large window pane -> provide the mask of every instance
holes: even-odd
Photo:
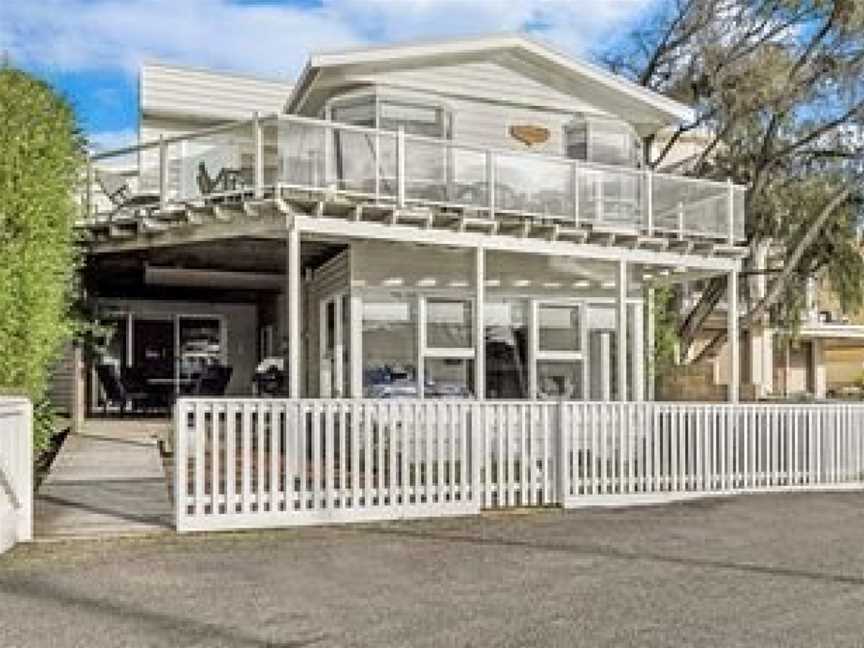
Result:
[[[451,359],[427,358],[425,362],[425,374],[424,397],[429,398],[472,398],[474,391],[473,379],[474,371],[474,365],[473,360],[463,359]]]
[[[569,362],[559,361],[537,361],[538,391],[537,398],[544,399],[578,400],[582,398],[582,361]]]
[[[426,106],[400,103],[384,100],[381,104],[381,129],[397,130],[401,125],[407,134],[411,134],[439,138],[446,137],[445,113],[442,109]]]
[[[484,306],[486,370],[486,396],[491,399],[529,399],[529,384],[527,302],[523,300],[488,301]]]
[[[587,321],[589,341],[589,362],[590,390],[589,397],[593,400],[604,400],[617,398],[617,334],[616,311],[614,307],[592,305],[588,307]]]
[[[365,297],[362,308],[363,362],[363,374],[364,396],[376,398],[407,397],[416,396],[417,321],[415,303],[408,297],[398,295]]]
[[[335,121],[373,128],[375,125],[375,98],[370,96],[349,104],[343,104],[335,106],[332,111],[332,119]]]
[[[581,347],[581,337],[580,312],[578,306],[558,305],[540,305],[538,309],[539,329],[539,350],[544,351],[579,351]]]
[[[427,301],[426,311],[427,325],[426,332],[427,338],[426,343],[429,348],[472,348],[472,311],[470,302],[453,300],[431,299]]]

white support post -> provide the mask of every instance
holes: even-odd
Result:
[[[489,219],[494,221],[496,208],[496,203],[495,186],[496,182],[495,163],[494,153],[491,151],[486,151],[486,174],[488,190],[487,200],[488,198]]]
[[[160,207],[164,208],[167,204],[168,200],[168,174],[167,151],[167,146],[164,139],[164,136],[160,134],[159,139],[159,189]]]
[[[627,401],[628,366],[627,331],[627,276],[628,266],[625,260],[618,261],[616,286],[617,290],[616,308],[617,312],[616,322],[617,328],[617,400]]]
[[[611,392],[611,333],[608,331],[602,331],[599,335],[599,344],[600,348],[599,355],[601,359],[600,372],[600,400],[604,402],[611,401],[613,396]]]
[[[740,359],[738,297],[738,285],[739,273],[737,269],[729,272],[727,276],[727,323],[729,352],[728,356],[729,362],[728,402],[735,403],[739,402],[740,380]]]
[[[529,300],[528,323],[528,359],[527,357],[529,372],[529,399],[536,400],[538,396],[538,383],[537,360],[539,344],[538,336],[539,326],[539,314],[538,303],[536,299]]]
[[[427,341],[427,321],[426,298],[422,295],[418,295],[417,300],[418,335],[416,371],[417,389],[418,397],[422,399],[425,395],[425,356]]]
[[[734,205],[734,196],[735,188],[730,177],[727,181],[728,194],[727,192],[727,216],[728,238],[728,243],[733,246],[735,242],[735,225],[734,218],[735,214]]]
[[[656,365],[655,364],[655,305],[654,301],[655,297],[655,288],[648,288],[646,292],[645,302],[646,304],[645,313],[645,349],[647,352],[645,357],[647,396],[648,400],[654,401],[656,397],[655,382]]]
[[[604,171],[596,174],[595,189],[595,203],[596,207],[595,214],[597,223],[602,223],[605,217],[604,213],[605,209],[604,198]]]
[[[252,126],[253,132],[254,156],[254,173],[253,184],[254,197],[259,200],[263,195],[264,171],[263,134],[259,114],[256,110],[253,114]]]
[[[480,245],[476,250],[475,255],[475,311],[474,315],[475,329],[474,333],[475,363],[474,369],[475,397],[479,400],[484,400],[486,391],[485,384],[486,371],[485,366],[485,319],[484,315],[485,295],[485,249]]]
[[[630,305],[629,312],[633,333],[632,337],[633,347],[631,355],[631,363],[633,392],[630,396],[632,401],[640,402],[644,400],[645,377],[644,328],[644,308],[642,303]]]
[[[380,203],[381,189],[381,171],[382,167],[381,148],[381,137],[380,130],[376,130],[374,140],[374,161],[375,171],[374,186],[375,204]]]
[[[301,397],[300,380],[301,372],[300,368],[301,356],[301,315],[300,311],[301,297],[300,230],[294,221],[289,224],[287,236],[287,297],[288,319],[288,364],[286,368],[290,398],[296,399]]]
[[[654,220],[653,197],[653,183],[654,181],[652,169],[648,168],[645,172],[645,179],[644,184],[645,198],[644,202],[646,214],[645,213],[646,231],[649,236],[653,236],[654,232]]]
[[[827,398],[827,374],[824,356],[824,341],[819,339],[813,339],[811,342],[811,359],[810,357],[813,393],[814,398],[821,400]]]
[[[360,295],[353,291],[350,294],[350,356],[351,390],[348,396],[354,398],[361,398],[363,394],[362,340],[362,328],[363,318],[362,311],[363,303]]]
[[[573,197],[573,221],[575,226],[579,227],[580,217],[580,207],[579,184],[579,168],[576,162],[571,162],[571,189]]]
[[[685,218],[684,205],[683,201],[679,201],[677,205],[677,236],[679,240],[684,238],[685,222]]]
[[[404,126],[400,125],[397,132],[397,206],[404,209],[406,196],[406,152],[405,131]]]
[[[334,334],[333,373],[331,380],[333,387],[332,392],[336,398],[343,398],[347,395],[343,394],[345,382],[344,377],[344,352],[343,309],[343,300],[341,295],[336,295],[333,300],[334,306],[334,323],[335,327]]]

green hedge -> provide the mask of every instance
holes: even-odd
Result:
[[[73,227],[77,212],[75,195],[84,162],[83,144],[72,109],[51,87],[20,70],[7,67],[0,69],[0,384],[25,391],[34,402],[37,415],[36,446],[44,446],[50,429],[50,409],[46,404],[46,390],[51,368],[63,344],[73,332],[72,299],[79,257]]]

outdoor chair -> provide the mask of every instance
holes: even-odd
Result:
[[[245,183],[245,178],[242,170],[223,167],[214,178],[210,174],[204,161],[200,161],[198,166],[198,170],[196,176],[196,182],[198,189],[202,196],[207,196],[216,193],[234,191],[242,188]]]
[[[203,369],[192,390],[192,395],[201,396],[224,396],[234,368],[228,366],[214,365],[209,365]]]
[[[133,193],[127,181],[122,175],[99,168],[95,173],[96,182],[115,208],[110,217],[123,210],[139,208],[155,207],[160,201],[159,195],[149,193]]]
[[[147,391],[140,390],[130,391],[121,379],[116,367],[112,364],[100,364],[96,366],[97,376],[104,392],[103,413],[107,414],[109,404],[119,407],[121,417],[126,411],[127,407],[131,404],[133,408],[146,401],[148,397]]]

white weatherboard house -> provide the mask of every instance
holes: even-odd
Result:
[[[141,141],[157,144],[142,151],[129,183],[130,192],[161,196],[166,210],[143,218],[93,196],[92,293],[102,317],[116,326],[112,354],[123,367],[140,369],[147,380],[163,379],[181,393],[195,359],[211,353],[232,370],[226,394],[251,394],[254,367],[266,357],[288,353],[289,392],[292,396],[359,397],[391,392],[426,397],[450,393],[479,398],[641,400],[646,396],[646,291],[656,284],[737,271],[743,254],[743,190],[732,185],[650,173],[642,163],[643,137],[690,117],[689,108],[523,38],[506,36],[423,45],[408,45],[313,56],[295,86],[160,65],[146,65],[141,72]],[[201,180],[220,176],[225,179],[208,194]],[[159,170],[161,136],[165,168]]]
[[[738,399],[738,274],[745,251],[742,186],[652,172],[643,163],[643,140],[659,130],[692,118],[690,108],[518,35],[314,54],[294,85],[156,64],[141,69],[141,145],[93,157],[84,205],[89,244],[86,289],[97,319],[115,331],[87,370],[89,407],[174,408],[178,529],[234,527],[478,511],[482,507],[641,497],[811,484],[815,448],[796,410],[774,411],[789,429],[784,463],[756,438],[764,413],[726,405],[651,405],[649,292],[656,285],[729,275],[729,402]],[[857,482],[860,453],[830,483]],[[273,380],[255,380],[256,371],[270,366]]]

